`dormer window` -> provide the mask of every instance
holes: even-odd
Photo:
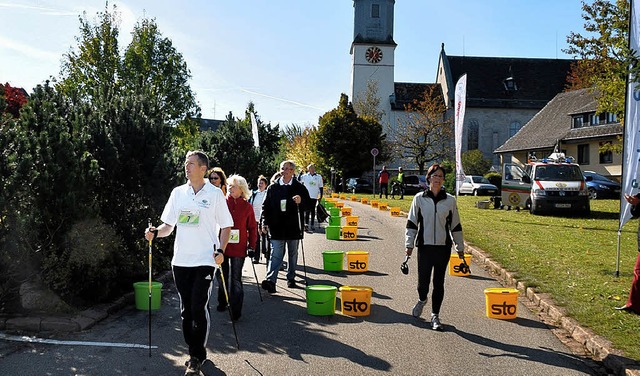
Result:
[[[517,91],[518,89],[515,81],[513,77],[508,77],[503,80],[503,84],[505,88],[506,91]]]

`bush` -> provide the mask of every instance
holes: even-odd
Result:
[[[57,253],[51,253],[49,257],[44,260],[43,277],[48,286],[58,293],[66,301],[76,306],[107,301],[112,298],[114,294],[120,292],[121,279],[118,270],[122,267],[118,262],[123,251],[122,238],[118,236],[114,228],[105,224],[99,217],[80,221],[72,226],[65,236],[64,249]]]
[[[494,172],[490,172],[483,176],[489,180],[491,184],[495,185],[500,191],[501,189],[501,185],[502,177],[500,173]]]

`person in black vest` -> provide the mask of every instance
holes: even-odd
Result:
[[[288,160],[280,163],[281,176],[268,187],[262,210],[262,228],[264,232],[269,232],[271,239],[271,256],[268,263],[266,279],[262,281],[261,287],[271,293],[276,293],[277,276],[284,257],[285,244],[288,252],[287,283],[288,287],[292,288],[296,287],[295,277],[298,254],[298,245],[303,236],[303,229],[300,225],[304,222],[303,213],[311,201],[307,190],[294,176],[297,167],[293,161]]]

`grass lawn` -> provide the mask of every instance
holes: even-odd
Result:
[[[628,296],[633,275],[633,268],[637,254],[637,241],[638,219],[632,219],[622,229],[621,243],[620,276],[615,277],[619,216],[619,200],[591,200],[591,216],[587,218],[531,215],[528,211],[489,209],[478,209],[475,204],[479,199],[488,200],[488,197],[461,196],[458,204],[462,222],[465,241],[481,249],[529,287],[535,287],[538,292],[550,293],[558,306],[564,307],[568,315],[576,319],[581,325],[610,340],[615,348],[624,351],[627,357],[640,360],[640,348],[637,344],[640,337],[640,316],[617,311],[612,308],[625,304]],[[404,200],[381,199],[391,206],[398,206],[407,212],[412,198],[406,196]],[[356,195],[368,197],[372,195]]]

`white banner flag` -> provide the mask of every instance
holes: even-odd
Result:
[[[640,186],[640,177],[638,169],[638,163],[640,159],[640,131],[639,127],[640,117],[640,89],[637,83],[633,82],[635,77],[628,77],[628,83],[626,105],[626,112],[624,122],[624,150],[622,172],[622,194],[627,193],[632,195],[637,193]],[[639,41],[640,23],[640,1],[632,1],[630,30],[630,48],[634,51],[640,51]],[[630,209],[630,204],[621,196],[620,217],[620,221],[619,230],[631,218]]]
[[[250,116],[252,127],[252,133],[254,141],[254,147],[259,148],[259,146],[258,125],[255,116],[254,112],[250,112]]]
[[[456,84],[455,91],[455,149],[456,153],[455,157],[456,171],[456,197],[460,187],[465,177],[461,161],[462,140],[464,119],[466,104],[466,82],[467,75],[465,74],[460,78]]]

